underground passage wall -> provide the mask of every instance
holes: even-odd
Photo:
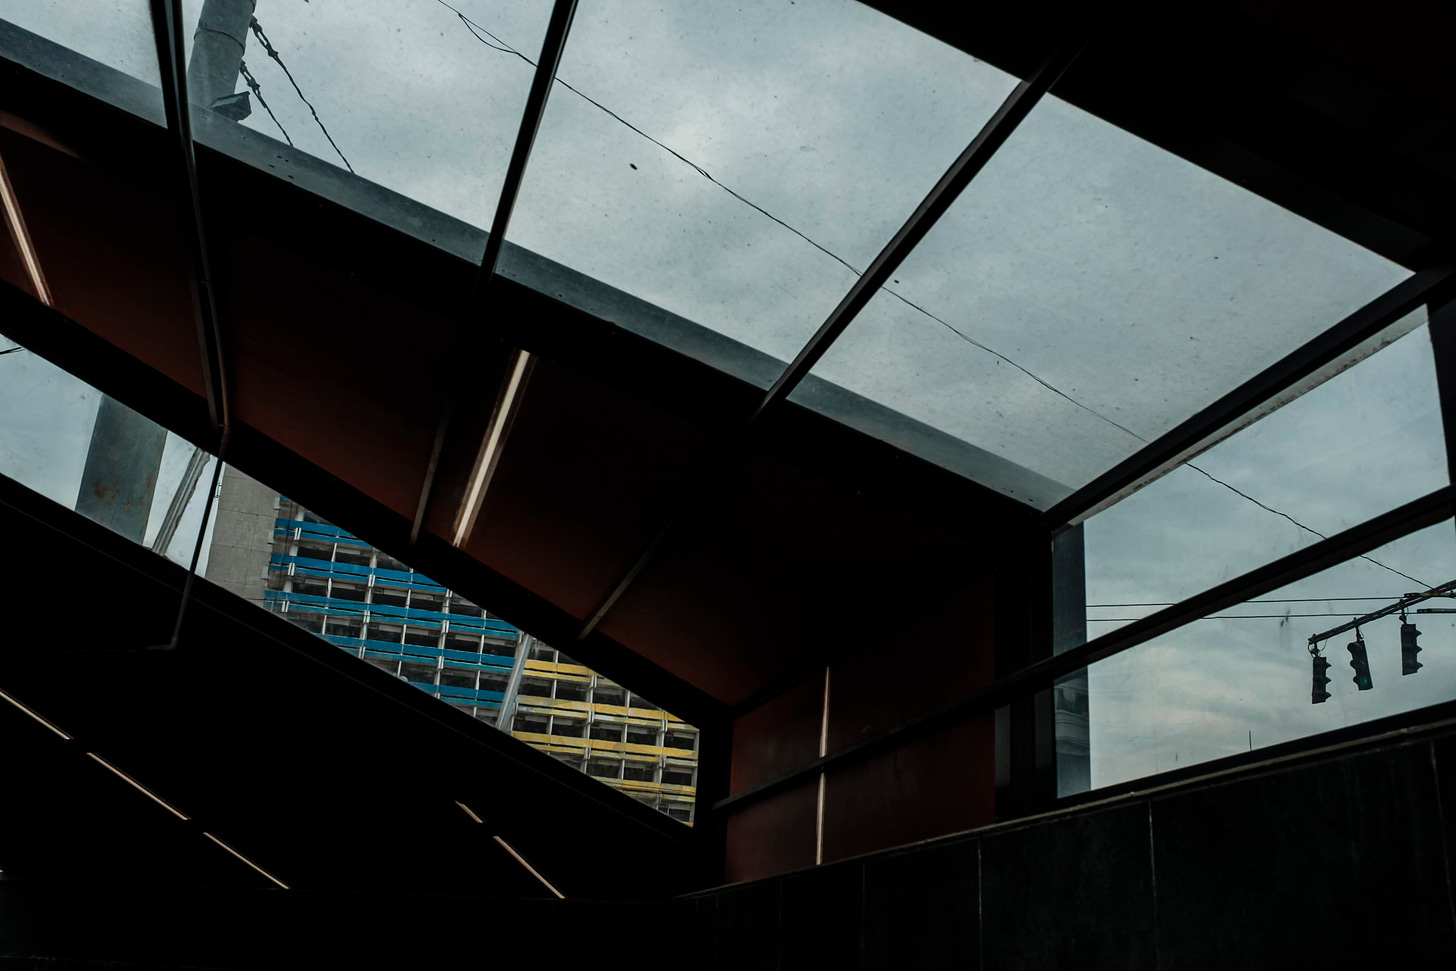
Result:
[[[760,880],[669,899],[626,901],[515,901],[456,896],[155,887],[0,880],[0,968],[83,969],[149,967],[306,968],[326,963],[354,967],[444,967],[479,958],[481,941],[461,929],[472,924],[510,925],[521,952],[546,965],[605,960],[616,948],[588,929],[652,919],[651,951],[679,967],[735,971],[750,969],[1046,968],[1450,967],[1456,956],[1450,875],[1455,831],[1446,810],[1456,798],[1456,711],[1447,705],[1432,724],[1402,728],[1313,754],[1276,757],[1257,765],[1210,775],[1033,820],[1004,824]]]
[[[868,642],[734,721],[731,794],[741,801],[728,805],[725,877],[730,881],[748,880],[863,854],[988,824],[995,819],[995,735],[993,718],[980,716],[899,742],[854,763],[807,773],[784,788],[757,799],[750,794],[755,788],[802,770],[820,756],[838,752],[925,715],[993,681],[996,603],[994,575],[973,579],[914,619],[869,615],[864,626],[877,632]]]
[[[1215,774],[1050,815],[690,896],[693,952],[712,968],[1008,968],[1449,967],[1456,958],[1456,933],[1450,877],[1456,832],[1450,812],[1456,792],[1456,708],[1423,713],[1439,721],[1422,729],[1404,729],[1312,755],[1281,757],[1251,767]]]

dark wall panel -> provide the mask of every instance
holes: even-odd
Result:
[[[994,819],[994,727],[989,715],[918,738],[859,763],[831,771],[826,790],[825,823],[825,860],[842,858],[987,824]],[[934,711],[994,680],[994,581],[986,577],[977,579],[858,652],[834,664],[830,676],[828,752],[834,752]]]
[[[380,969],[480,967],[483,953],[506,951],[530,956],[538,967],[584,967],[623,944],[605,941],[589,929],[624,925],[643,916],[644,904],[597,901],[513,900],[476,896],[345,893],[337,894],[208,888],[6,882],[0,885],[0,968],[39,968],[90,971],[163,968],[312,969],[335,967]],[[687,946],[681,921],[664,919],[654,928],[651,948],[676,956]]]
[[[830,770],[826,783],[824,819],[824,860],[832,861],[966,830],[994,821],[994,733],[992,716],[984,716],[919,738],[866,760]]]
[[[777,971],[779,966],[780,884],[776,881],[725,890],[717,896],[715,939],[716,946],[707,966],[719,971]]]
[[[1456,109],[1448,96],[1448,78],[1442,66],[1447,58],[1445,39],[1456,30],[1456,13],[1449,7],[1411,3],[1407,11],[1387,9],[1386,16],[1362,16],[1367,9],[1349,0],[1333,5],[1315,0],[1286,0],[1274,5],[1253,0],[1228,0],[1228,6],[1275,29],[1304,48],[1312,48],[1375,83],[1379,89],[1400,88],[1399,100],[1411,100],[1447,122],[1456,122]],[[1411,29],[1416,17],[1423,18],[1427,29]],[[1432,133],[1428,130],[1412,132],[1412,140]]]
[[[725,877],[729,883],[761,879],[790,871],[815,866],[818,781],[812,781],[753,803],[730,813],[727,822]]]
[[[956,840],[898,853],[880,855],[864,861],[864,971],[897,971],[904,968],[974,968],[979,966],[980,934],[979,844],[974,840]]]
[[[822,675],[807,679],[799,685],[738,719],[734,726],[730,792],[737,793],[798,769],[818,757],[821,732],[824,695],[824,683]]]
[[[545,359],[536,360],[466,550],[483,562],[584,620],[615,585],[649,541],[683,486],[686,473],[710,439],[705,429],[641,397],[630,395]],[[695,650],[691,638],[660,630],[645,655],[672,670]],[[449,525],[436,519],[436,532]]]
[[[790,874],[780,884],[779,971],[819,971],[824,968],[855,969],[860,965],[864,927],[864,867],[858,863],[848,863]]]
[[[55,305],[63,313],[199,395],[204,387],[190,285],[191,268],[181,244],[182,220],[162,171],[148,173],[79,156],[1,128],[0,147]]]
[[[892,968],[1448,968],[1456,965],[1456,916],[1448,874],[1456,833],[1449,807],[1456,803],[1456,735],[1445,711],[1437,710],[1425,725],[1220,772],[1031,820],[989,826],[967,836],[947,838],[694,896],[696,956],[715,969],[816,967],[873,969]]]
[[[862,650],[836,661],[831,670],[828,747],[831,753],[957,700],[994,680],[995,611],[993,582],[990,576],[976,579],[917,616],[876,613],[864,626],[891,632],[872,639]]]
[[[1149,969],[1156,967],[1152,865],[1147,806],[1137,804],[1112,810],[1079,814],[1000,834],[989,834],[981,839],[982,951],[984,967],[1038,969],[1054,967]]]
[[[1447,873],[1456,876],[1456,736],[1446,736],[1435,741],[1434,746],[1438,784],[1438,799],[1441,806],[1447,864]],[[1456,920],[1456,893],[1453,893],[1453,920]]]
[[[24,264],[9,232],[0,232],[0,278],[19,288],[32,297],[36,296]]]
[[[1456,944],[1442,814],[1431,744],[1397,746],[1155,799],[1152,804],[1160,942],[1164,963],[1169,967],[1222,968],[1250,965],[1344,967],[1356,956],[1377,957],[1385,967],[1426,967],[1456,963]]]
[[[732,705],[775,681],[804,674],[820,659],[864,638],[868,605],[875,609],[874,621],[917,608],[921,598],[974,554],[941,525],[853,490],[854,482],[833,481],[776,454],[754,450],[727,468],[717,489],[698,504],[688,521],[604,620],[602,630]]]
[[[448,343],[455,322],[447,313],[419,304],[349,264],[346,253],[318,254],[325,241],[283,238],[246,225],[219,229],[215,257],[220,285],[220,312],[225,316],[237,418],[365,492],[395,512],[413,517],[443,400],[443,375],[450,362]]]

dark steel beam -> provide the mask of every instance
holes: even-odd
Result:
[[[794,390],[929,231],[1053,85],[1062,76],[1122,1],[1103,5],[1076,25],[1058,48],[1029,79],[1021,81],[944,174],[760,400],[744,422],[723,443],[684,490],[673,512],[622,578],[585,621],[577,638],[584,639],[601,621],[681,525],[699,496],[715,481],[739,451],[753,430],[775,409],[783,405]]]
[[[1432,342],[1446,447],[1448,471],[1452,482],[1456,482],[1456,294],[1447,294],[1444,301],[1432,303],[1429,308],[1429,330]]]
[[[1426,302],[1456,289],[1456,262],[1450,260],[1418,272],[1187,419],[1043,513],[1038,520],[1037,529],[1048,532],[1082,520],[1108,506],[1216,442],[1213,437],[1273,398]]]
[[[992,711],[1016,699],[1053,685],[1056,680],[1091,664],[1130,649],[1191,622],[1312,575],[1452,516],[1456,509],[1456,487],[1446,486],[1428,495],[1231,580],[1085,644],[1031,664],[934,711],[808,763],[794,771],[723,799],[713,805],[715,811],[756,801],[780,791],[828,769],[858,761],[928,733]]]
[[[201,208],[195,151],[188,102],[186,98],[187,78],[181,0],[151,0],[152,23],[157,50],[165,115],[178,169],[178,199],[184,220],[183,242],[191,264],[194,311],[205,392],[210,417],[219,441],[231,418],[230,397],[217,309],[213,289],[207,240]]]
[[[1333,729],[1203,762],[1197,762],[1118,783],[1060,797],[1055,809],[1064,810],[1094,802],[1102,802],[1135,792],[1148,793],[1194,779],[1200,779],[1253,767],[1272,766],[1314,754],[1322,755],[1386,740],[1410,741],[1434,731],[1445,731],[1456,725],[1456,701],[1447,701]]]
[[[553,8],[492,223],[481,264],[473,282],[465,313],[460,347],[455,357],[443,407],[427,464],[410,536],[411,545],[418,541],[435,483],[441,458],[461,392],[470,348],[479,340],[475,325],[487,316],[488,298],[515,204],[528,166],[533,144],[543,117],[576,10],[577,0],[556,0]]]
[[[315,671],[349,684],[347,690],[368,694],[417,724],[408,730],[431,732],[437,746],[460,744],[462,752],[476,752],[535,776],[546,793],[589,800],[601,809],[598,818],[611,817],[667,838],[678,852],[691,853],[710,863],[701,834],[602,785],[600,781],[575,770],[385,672],[376,669],[272,612],[265,611],[204,579],[198,579],[195,597],[201,622],[215,632],[223,625],[276,660],[282,656],[295,672],[310,678]],[[66,556],[75,561],[77,547],[88,557],[103,558],[124,588],[139,582],[163,590],[179,590],[196,574],[65,508],[0,473],[0,520],[33,533],[51,534],[46,555],[57,559],[60,547],[71,547]],[[227,646],[208,640],[206,650],[193,650],[184,666],[180,656],[139,655],[117,648],[108,653],[130,656],[117,671],[136,670],[135,664],[153,663],[149,670],[162,677],[168,671],[185,678],[198,674],[197,665],[219,663],[217,650]],[[350,737],[348,706],[340,707],[330,694],[306,715],[319,738],[342,739]],[[170,620],[165,610],[153,608],[153,599],[131,619],[127,635],[133,643],[155,637]],[[519,814],[494,813],[499,824],[520,824],[534,807],[524,806]],[[7,673],[35,670],[34,660],[8,661]],[[22,699],[44,713],[50,711],[43,697]],[[463,790],[479,789],[468,777],[459,781]],[[489,790],[494,779],[488,775],[475,778]],[[72,652],[60,650],[61,666]],[[52,652],[36,651],[30,659]]]
[[[284,487],[291,497],[386,552],[411,562],[414,567],[551,644],[569,643],[580,620],[442,539],[426,533],[418,547],[409,546],[410,521],[352,484],[345,482],[240,420],[230,427],[229,464],[267,483]],[[197,395],[9,282],[0,281],[0,332],[72,374],[193,443],[205,447],[214,440],[205,405]],[[703,690],[687,682],[599,632],[570,652],[575,659],[640,694],[701,729],[724,720],[725,706]]]

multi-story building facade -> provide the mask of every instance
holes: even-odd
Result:
[[[230,467],[222,480],[206,577],[385,671],[682,822],[693,820],[698,750],[698,730],[627,689],[598,674],[445,587]]]

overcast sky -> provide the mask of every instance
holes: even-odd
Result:
[[[1405,270],[1052,97],[1041,104],[898,272],[891,289],[935,318],[882,291],[815,372],[1074,488],[1403,278]],[[1013,78],[854,2],[582,2],[559,77],[854,267],[863,269],[1016,82]],[[515,242],[787,360],[853,283],[853,271],[582,97],[555,87],[511,229]],[[259,0],[257,18],[359,176],[483,227],[489,225],[532,73],[529,64],[480,40],[537,56],[550,2],[449,1],[479,26],[476,34],[438,0]],[[1375,691],[1355,693],[1341,640],[1331,651],[1332,701],[1311,707],[1305,638],[1340,618],[1206,621],[1094,667],[1090,684],[1095,781],[1100,784],[1247,747],[1255,746],[1450,697],[1456,687],[1456,631],[1437,615],[1419,620],[1428,647],[1419,676],[1400,678],[1393,619],[1369,630]],[[1196,460],[1197,467],[1321,533],[1331,534],[1446,483],[1429,339],[1422,328]],[[1089,603],[1171,602],[1315,540],[1317,536],[1193,470],[1183,468],[1087,524]],[[95,399],[42,374],[26,354],[0,358],[0,464],[23,470],[59,501],[73,502]],[[146,0],[0,0],[0,16],[155,83]],[[244,58],[289,137],[321,160],[342,164],[280,69],[251,41]],[[1456,578],[1450,526],[1421,533],[1374,555],[1393,568],[1432,585]],[[1417,584],[1364,560],[1301,583],[1291,597],[1398,596]],[[1290,613],[1351,613],[1357,605],[1287,604]],[[276,123],[256,104],[247,126],[280,138]],[[163,478],[179,474],[186,450],[170,442]],[[1133,617],[1135,608],[1091,609],[1092,618]],[[1093,636],[1116,625],[1094,619]]]
[[[0,472],[70,509],[75,506],[101,395],[88,385],[27,351],[0,356]],[[170,432],[167,437],[144,541],[150,546],[182,481],[183,473],[195,447]],[[205,497],[213,469],[210,461],[185,508],[166,555],[175,562],[189,565],[202,518]],[[208,549],[205,544],[199,570],[205,570]],[[14,344],[0,337],[0,350]]]

